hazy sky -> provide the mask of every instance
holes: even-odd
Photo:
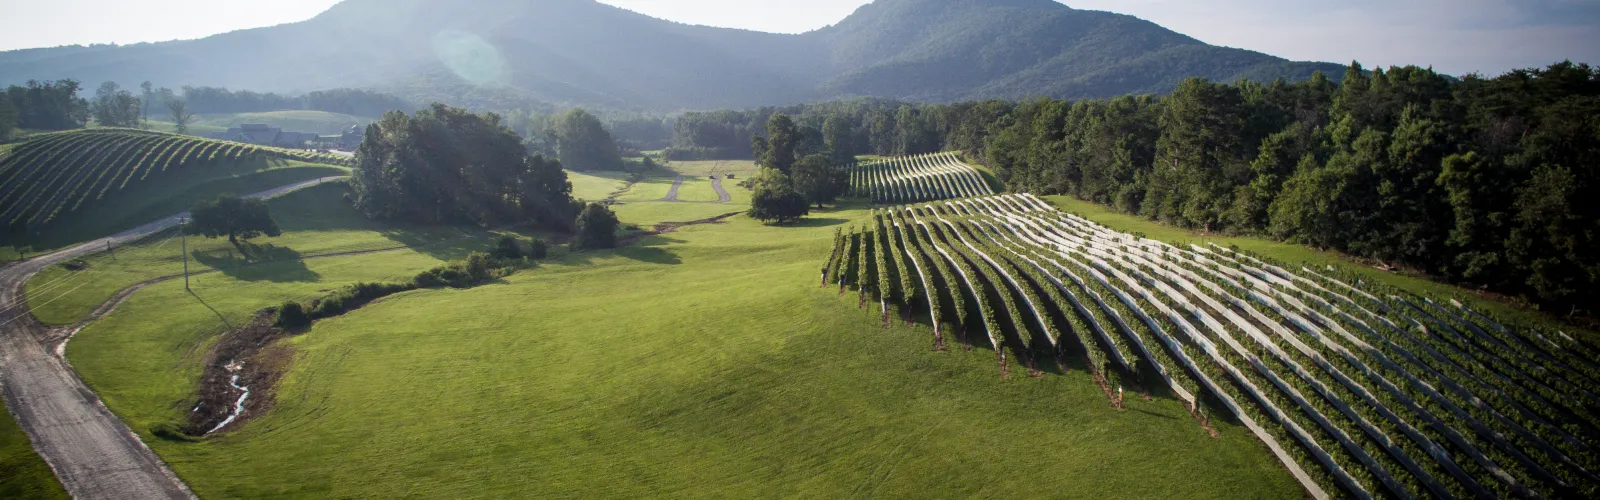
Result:
[[[1246,48],[1292,59],[1344,62],[1357,58],[1368,66],[1410,64],[1428,65],[1456,75],[1476,71],[1492,75],[1513,68],[1545,65],[1564,59],[1600,64],[1600,0],[1351,0],[1347,1],[1273,0],[1064,0],[1071,7],[1133,14],[1212,44]],[[71,44],[136,42],[194,38],[232,30],[305,20],[325,10],[338,0],[282,0],[260,1],[222,0],[77,0],[64,4],[26,0],[0,0],[0,50]],[[843,18],[867,0],[601,0],[608,3],[657,17],[688,23],[792,33],[820,28]]]

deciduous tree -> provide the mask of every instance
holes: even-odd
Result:
[[[230,243],[238,248],[240,239],[248,239],[264,235],[270,237],[280,236],[281,231],[269,212],[267,204],[259,199],[243,199],[231,194],[224,194],[214,200],[199,202],[190,209],[191,221],[184,227],[188,234],[200,235],[208,238],[227,237]]]

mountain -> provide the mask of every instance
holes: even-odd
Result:
[[[643,109],[705,109],[784,104],[850,96],[869,96],[924,101],[1030,97],[1088,98],[1168,91],[1184,78],[1196,75],[1226,81],[1240,79],[1305,79],[1319,69],[1333,78],[1342,74],[1342,66],[1291,61],[1251,51],[1212,46],[1132,16],[1073,9],[1051,0],[876,0],[837,24],[795,36],[689,25],[657,19],[590,0],[346,0],[308,21],[220,34],[202,39],[118,46],[80,46],[0,52],[0,84],[16,84],[31,79],[76,78],[90,87],[109,79],[130,87],[148,79],[160,85],[214,86],[285,93],[341,87],[371,88],[418,100],[491,108],[521,106],[538,102]]]

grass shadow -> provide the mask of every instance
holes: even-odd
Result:
[[[237,248],[231,247],[210,251],[192,250],[191,255],[196,261],[232,278],[244,281],[268,281],[278,283],[315,281],[321,276],[310,270],[303,261],[303,255],[292,249],[272,244],[258,244],[250,242],[243,242]],[[278,264],[271,266],[264,266],[260,264]]]
[[[779,228],[816,228],[838,226],[850,221],[846,219],[832,218],[821,218],[807,217],[795,222],[775,225],[771,225],[768,227]]]

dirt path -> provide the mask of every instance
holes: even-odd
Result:
[[[721,186],[725,175],[712,175],[712,187],[719,196],[719,200],[715,201],[687,201],[678,199],[678,192],[685,181],[685,177],[680,175],[675,180],[666,196],[656,201],[661,202],[684,203],[713,204],[723,204],[731,202],[731,195]]]
[[[719,197],[718,203],[727,203],[731,202],[731,195],[722,187],[723,180],[725,176],[721,175],[712,176],[712,186]]]
[[[667,202],[679,202],[678,198],[677,198],[679,190],[684,182],[684,176],[677,176],[675,179],[673,184],[666,195],[658,201]]]
[[[70,495],[76,499],[171,498],[194,498],[193,494],[129,428],[105,407],[65,360],[51,354],[46,345],[56,336],[38,322],[25,307],[13,307],[0,311],[0,389],[9,410],[30,439],[34,448],[49,465]],[[53,264],[103,251],[108,247],[124,244],[177,225],[182,212],[114,235],[0,268],[0,304],[20,303],[24,296],[24,286],[30,277]],[[284,186],[246,196],[253,198],[268,198],[320,184],[329,177]]]

